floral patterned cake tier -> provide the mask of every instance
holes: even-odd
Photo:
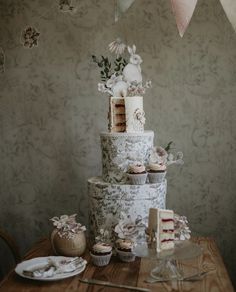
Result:
[[[127,183],[128,179],[126,174],[129,165],[134,163],[138,161],[139,163],[147,164],[150,156],[151,151],[153,147],[154,131],[145,131],[142,133],[111,133],[103,132],[100,134],[102,154],[102,169],[103,171],[102,176],[104,181],[111,183],[119,183],[123,184]]]
[[[103,181],[101,177],[93,177],[88,180],[88,192],[90,208],[90,230],[92,237],[96,237],[98,235],[98,231],[102,228],[109,231],[120,221],[122,212],[134,218],[142,218],[142,221],[148,223],[149,208],[160,208],[164,209],[166,206],[166,195],[167,181],[165,180],[161,183],[139,185],[117,184],[111,184]]]

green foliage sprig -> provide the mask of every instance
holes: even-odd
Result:
[[[165,148],[165,150],[168,154],[170,150],[171,149],[171,145],[173,145],[173,141],[170,141]]]
[[[115,65],[114,70],[117,74],[118,75],[120,75],[123,71],[124,68],[127,64],[126,58],[125,60],[124,58],[120,56],[121,57],[116,58],[114,62]]]
[[[127,63],[127,62],[123,57],[119,57],[114,60],[114,64],[112,67],[112,64],[108,57],[101,56],[100,59],[94,55],[92,55],[92,58],[93,62],[97,64],[100,70],[100,73],[101,81],[105,82],[106,81],[111,78],[111,77],[115,72],[116,76],[122,74],[122,72]]]

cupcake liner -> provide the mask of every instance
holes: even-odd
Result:
[[[118,250],[120,249],[116,249],[118,255],[120,259],[121,260],[125,262],[132,262],[134,261],[136,256],[135,253],[131,252],[127,251],[129,252]]]
[[[127,174],[131,184],[136,185],[142,185],[146,183],[147,175],[147,173],[137,174],[128,174],[130,173]]]
[[[111,258],[112,252],[110,254],[104,255],[94,255],[94,254],[90,252],[90,254],[93,264],[100,267],[103,266],[105,266],[109,264]]]
[[[150,172],[148,173],[149,183],[161,183],[164,179],[166,175],[166,171],[164,172],[155,172],[157,173],[152,172],[152,173]]]

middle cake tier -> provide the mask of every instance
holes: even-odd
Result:
[[[123,184],[127,183],[127,177],[126,173],[129,165],[135,162],[139,162],[147,165],[152,147],[153,149],[154,131],[145,131],[142,133],[112,133],[104,132],[100,133],[101,144],[102,154],[102,177],[104,181],[111,183],[119,183]]]

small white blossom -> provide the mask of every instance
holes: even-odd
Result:
[[[186,217],[187,216],[181,216],[177,214],[174,214],[174,220],[175,236],[175,240],[189,240],[191,236],[190,234],[191,232],[188,225],[188,221]]]
[[[98,242],[109,243],[109,244],[111,243],[110,234],[108,230],[101,228],[99,232],[98,236],[96,236],[95,241]]]
[[[171,152],[168,156],[167,163],[167,165],[176,164],[182,165],[184,164],[183,157],[183,153],[181,152],[177,152],[176,157],[174,157],[174,156]]]
[[[144,111],[139,109],[136,109],[136,112],[135,110],[134,114],[136,118],[140,123],[142,125],[144,125],[146,120]]]
[[[147,81],[144,87],[147,88],[151,88],[152,87],[152,83],[150,79],[149,81]]]
[[[106,88],[105,89],[105,84],[103,83],[98,83],[98,91],[103,92],[105,92]]]
[[[99,92],[108,93],[111,95],[112,95],[112,91],[108,88],[106,86],[104,83],[98,83],[98,90]]]

